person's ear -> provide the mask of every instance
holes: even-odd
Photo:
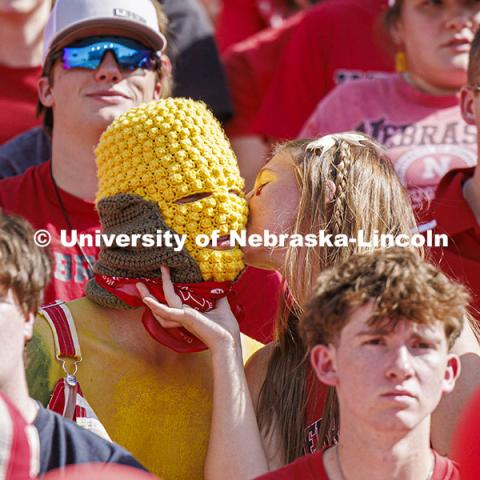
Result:
[[[172,73],[172,64],[170,59],[167,55],[163,55],[161,56],[162,70],[163,74],[169,77],[171,77]]]
[[[317,344],[311,349],[310,356],[310,361],[313,369],[318,379],[323,383],[330,386],[336,386],[338,383],[335,361],[335,348],[332,344],[328,345]]]
[[[43,107],[51,108],[54,103],[53,91],[52,86],[48,77],[42,76],[37,83],[37,89],[40,102],[45,106]]]
[[[456,381],[460,374],[461,370],[461,365],[460,358],[455,354],[449,354],[447,363],[442,384],[442,390],[444,394],[450,393],[454,389]]]
[[[396,47],[400,47],[405,44],[404,43],[404,28],[401,19],[397,19],[394,23],[392,23],[389,29],[390,34],[393,41]]]
[[[25,318],[24,329],[24,343],[25,343],[29,342],[32,338],[33,334],[33,328],[35,320],[35,315],[32,313],[28,313]]]
[[[472,125],[476,125],[475,104],[475,98],[476,92],[469,86],[464,86],[460,91],[460,104],[462,116],[466,123]]]
[[[162,70],[161,68],[163,78],[169,78],[172,82],[172,65],[171,61],[167,55],[161,55]],[[163,82],[160,80],[158,80],[155,87],[153,98],[156,100],[160,99],[162,94],[162,86]]]

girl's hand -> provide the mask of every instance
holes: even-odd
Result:
[[[202,313],[182,303],[181,299],[175,292],[170,276],[169,268],[161,266],[163,290],[168,306],[162,304],[151,295],[147,287],[141,283],[137,283],[137,288],[144,301],[162,327],[167,328],[184,327],[208,346],[212,352],[225,347],[240,348],[240,333],[238,323],[232,312],[227,297],[222,298],[217,301],[215,309],[207,313]]]

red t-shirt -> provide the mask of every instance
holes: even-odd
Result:
[[[37,86],[37,81],[41,74],[41,67],[11,68],[0,64],[0,145],[14,137],[40,124],[41,120],[36,118],[36,111],[38,99]]]
[[[258,477],[257,480],[330,480],[324,468],[323,461],[323,451],[304,456],[298,459],[294,462],[280,469]],[[435,459],[435,465],[433,474],[430,480],[460,480],[458,467],[455,463],[433,451]]]
[[[419,230],[426,235],[425,231],[430,229],[435,234],[446,234],[448,238],[448,247],[431,247],[430,252],[443,271],[468,287],[472,295],[473,314],[480,320],[480,227],[470,207],[464,198],[462,190],[466,180],[473,176],[475,167],[470,168],[453,170],[444,176],[438,186],[435,199],[432,203],[430,208],[424,216],[426,222],[419,225]]]
[[[222,9],[219,16],[216,29],[216,39],[220,51],[223,52],[229,47],[248,38],[266,28],[273,27],[279,27],[285,19],[295,11],[290,5],[289,7],[287,0],[227,0],[222,2]]]
[[[89,278],[88,265],[78,246],[63,246],[60,241],[60,230],[70,230],[57,200],[50,174],[50,161],[28,169],[24,174],[0,180],[0,206],[8,213],[13,213],[24,217],[32,224],[35,230],[45,229],[50,233],[52,240],[50,247],[53,259],[53,278],[45,293],[45,303],[50,303],[58,299],[69,301],[84,296],[84,287]],[[273,326],[276,317],[281,287],[281,277],[275,272],[248,267],[233,288],[237,301],[243,308],[241,327],[243,333],[264,343],[271,341],[273,334]],[[79,235],[86,233],[93,235],[101,229],[94,203],[83,200],[59,189],[62,200],[72,225]],[[98,257],[99,248],[86,246],[82,249],[92,262]]]
[[[356,78],[369,77],[393,70],[393,59],[387,48],[389,40],[382,24],[381,14],[387,4],[387,0],[336,0],[321,3],[309,10],[293,32],[275,72],[275,77],[255,122],[254,129],[258,134],[278,139],[296,138],[302,126],[322,98],[337,84]]]
[[[257,480],[330,480],[324,468],[323,461],[323,451],[315,453],[303,456],[291,463],[277,470],[258,477]]]
[[[58,299],[68,301],[84,296],[84,286],[88,279],[88,265],[81,252],[77,246],[63,247],[60,241],[60,230],[70,230],[64,217],[56,196],[53,184],[50,177],[50,161],[37,166],[29,168],[24,174],[14,177],[7,178],[0,181],[0,206],[8,213],[14,213],[24,217],[31,223],[35,230],[45,229],[50,233],[52,240],[50,247],[53,259],[53,278],[45,293],[45,302],[50,303]],[[99,221],[94,202],[87,202],[60,189],[60,194],[71,223],[79,234],[86,233],[94,234],[96,230],[100,229]],[[83,250],[93,263],[96,259],[98,254],[98,248],[85,246]]]
[[[283,23],[281,27],[268,29],[257,34],[244,41],[237,44],[225,52],[223,59],[231,96],[234,106],[234,118],[227,123],[225,128],[229,137],[253,134],[253,123],[273,79],[275,70],[284,48],[296,26],[304,16],[306,12],[300,12]]]

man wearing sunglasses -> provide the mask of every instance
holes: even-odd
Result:
[[[95,0],[58,0],[49,17],[44,36],[43,71],[38,87],[41,110],[45,116],[45,128],[50,129],[52,136],[52,160],[32,168],[20,176],[0,181],[0,206],[6,210],[26,217],[36,229],[47,230],[46,237],[51,238],[50,248],[54,259],[54,279],[46,291],[46,301],[50,302],[56,299],[69,300],[83,296],[83,288],[91,273],[91,266],[99,250],[95,246],[61,246],[60,231],[76,229],[78,233],[94,233],[100,226],[93,202],[97,186],[94,149],[101,134],[114,119],[132,107],[168,95],[170,88],[169,62],[163,53],[167,43],[158,24],[166,25],[166,20],[158,4],[152,0],[107,0],[99,2]]]

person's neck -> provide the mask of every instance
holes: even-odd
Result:
[[[480,167],[478,166],[474,170],[474,175],[468,179],[465,183],[463,187],[463,195],[466,201],[470,207],[473,213],[476,218],[478,224],[480,225]]]
[[[406,82],[419,90],[427,94],[437,96],[449,96],[456,95],[460,89],[460,87],[441,86],[437,86],[430,83],[426,80],[412,72],[404,72],[403,77]]]
[[[72,195],[87,201],[94,201],[97,188],[97,170],[94,149],[99,139],[100,134],[98,133],[88,135],[87,133],[77,132],[71,135],[54,127],[52,139],[52,169],[54,181],[59,188]]]
[[[434,464],[429,441],[430,419],[429,417],[414,429],[405,434],[386,432],[379,432],[373,429],[368,425],[350,422],[342,420],[339,435],[340,441],[338,445],[326,452],[325,461],[328,472],[333,480],[382,480],[386,479],[397,480],[427,480]],[[372,465],[376,466],[372,470]]]
[[[10,377],[7,383],[0,385],[0,391],[6,395],[13,403],[22,415],[27,423],[33,423],[36,417],[38,410],[38,406],[35,400],[32,399],[29,395],[24,370],[23,362],[19,362],[18,367],[18,371]]]
[[[51,1],[42,1],[33,11],[26,13],[6,13],[0,16],[2,27],[0,30],[0,64],[14,68],[31,67],[40,66],[42,62],[43,36],[43,31],[49,15],[51,7]]]

